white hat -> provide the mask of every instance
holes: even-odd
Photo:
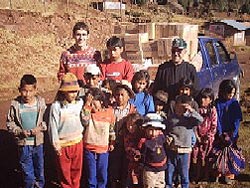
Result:
[[[85,70],[85,74],[90,73],[88,74],[95,75],[100,75],[101,73],[100,68],[95,64],[91,64],[87,65],[87,66]]]
[[[150,119],[150,120],[142,125],[144,127],[150,126],[156,128],[164,129],[166,128],[165,124],[162,123],[163,119],[159,114],[155,113],[149,113],[145,116]]]

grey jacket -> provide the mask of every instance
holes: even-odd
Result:
[[[21,122],[20,111],[21,98],[20,96],[15,99],[11,101],[11,103],[9,111],[7,117],[6,125],[9,132],[14,134],[15,137],[17,141],[17,144],[22,146],[25,145],[26,145],[26,139],[24,135],[23,134],[23,127]],[[44,134],[43,132],[47,130],[46,122],[44,121],[43,120],[44,115],[46,108],[46,104],[44,98],[40,97],[41,96],[36,96],[38,103],[38,111],[37,128],[39,128],[40,132],[36,134],[35,139],[35,145],[38,145],[43,144],[44,140]]]
[[[187,114],[180,116],[173,114],[167,119],[166,124],[167,128],[166,130],[167,136],[169,136],[173,138],[173,142],[175,143],[171,143],[176,147],[191,147],[191,143],[193,132],[193,127],[197,126],[201,123],[203,122],[203,117],[196,111],[194,111]]]

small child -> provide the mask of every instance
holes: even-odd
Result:
[[[83,105],[82,99],[77,99],[78,92],[80,88],[77,79],[75,75],[71,73],[66,73],[62,79],[61,85],[57,94],[55,102],[53,103],[51,107],[49,120],[50,124],[49,129],[49,136],[55,151],[58,164],[57,170],[58,174],[59,182],[62,188],[70,187],[73,188],[80,188],[80,182],[82,167],[83,150],[82,139],[83,128],[80,116]]]
[[[214,99],[214,94],[212,89],[210,88],[204,88],[199,93],[197,98],[199,106],[199,113],[203,116],[204,120],[202,123],[197,126],[197,141],[192,150],[192,158],[191,163],[192,175],[193,175],[192,179],[196,182],[198,182],[203,179],[203,180],[208,181],[210,169],[209,168],[210,166],[208,157],[212,149],[216,131],[217,125],[217,114],[216,109],[213,105]]]
[[[107,108],[105,104],[106,102],[104,93],[100,89],[96,88],[91,88],[86,96],[91,95],[93,100],[89,101],[91,105],[86,106],[83,108],[87,109],[88,107],[90,113],[86,113],[86,109],[84,115],[88,117],[83,117],[85,121],[84,126],[85,124],[84,141],[84,166],[86,174],[87,180],[87,187],[101,187],[105,188],[107,183],[108,173],[108,163],[109,151],[112,151],[114,148],[115,137],[114,126],[115,120],[114,111],[111,107]]]
[[[132,84],[132,88],[135,93],[135,97],[129,101],[134,105],[135,105],[138,112],[140,114],[143,116],[144,116],[148,113],[153,112],[155,112],[154,105],[153,97],[148,93],[148,89],[150,80],[150,76],[148,72],[145,70],[141,70],[137,72],[134,74],[131,84]]]
[[[113,106],[113,104],[115,101],[113,94],[113,92],[116,86],[117,82],[114,80],[110,79],[107,79],[103,80],[102,84],[102,88],[101,88],[104,93],[105,93],[108,100],[110,106]]]
[[[124,119],[123,123],[124,123],[123,127],[124,133],[123,131],[124,144],[127,160],[128,158],[128,169],[127,186],[128,188],[139,187],[142,185],[142,181],[139,163],[140,156],[140,152],[138,146],[140,140],[143,136],[143,132],[141,128],[141,126],[143,122],[143,118],[140,114],[136,113],[132,113],[127,115]]]
[[[19,96],[11,102],[11,104],[7,118],[7,128],[10,133],[16,138],[19,149],[19,160],[24,176],[24,188],[31,188],[36,187],[43,188],[45,184],[44,171],[44,153],[43,149],[44,137],[44,132],[47,128],[46,123],[42,120],[46,109],[45,99],[37,95],[37,80],[33,75],[29,74],[25,74],[21,79],[19,88],[20,96]]]
[[[115,145],[115,150],[110,153],[109,162],[109,179],[110,187],[114,188],[126,186],[127,182],[126,183],[127,177],[127,164],[125,151],[124,144],[123,133],[124,119],[128,114],[135,113],[136,109],[133,105],[129,103],[129,99],[133,98],[134,97],[134,93],[131,88],[127,85],[119,83],[118,83],[115,88],[113,92],[114,98],[115,98],[115,102],[113,106],[114,112],[116,118],[115,129],[116,136]]]
[[[95,64],[90,64],[89,66],[88,64],[85,70],[84,77],[85,81],[85,85],[83,85],[80,89],[79,93],[79,97],[84,97],[86,93],[89,89],[90,88],[100,88],[101,72],[99,67]]]
[[[222,149],[226,146],[222,144],[227,142],[227,146],[231,145],[234,149],[238,150],[237,146],[237,142],[239,135],[239,129],[240,123],[242,120],[242,113],[241,108],[239,103],[235,97],[237,90],[235,83],[231,80],[224,80],[220,83],[219,88],[218,98],[215,101],[215,106],[217,111],[218,119],[217,132],[217,136],[216,140],[217,146],[215,147],[219,147]],[[225,170],[221,172],[227,184],[231,184],[233,179],[235,175],[238,175],[239,171],[242,167],[238,166],[239,162],[240,161],[234,161],[238,156],[237,157],[233,157],[229,159],[226,161],[230,161],[235,164],[230,167],[229,171]]]
[[[162,131],[165,129],[165,125],[162,123],[163,119],[162,118],[159,114],[154,113],[150,113],[145,116],[149,119],[141,126],[145,127],[146,134],[146,138],[142,138],[139,144],[142,159],[141,160],[144,166],[143,171],[143,187],[146,188],[150,188],[154,187],[161,188],[165,188],[165,174],[167,158],[165,149],[166,145],[166,140],[164,135]]]
[[[189,188],[189,161],[190,153],[192,149],[191,139],[193,134],[193,128],[203,122],[203,117],[191,107],[192,97],[185,95],[180,95],[175,99],[174,114],[169,116],[166,122],[167,128],[166,132],[167,138],[167,144],[168,148],[167,152],[168,158],[166,176],[166,183],[168,187],[172,187],[173,176],[174,172],[178,169],[178,173],[180,174],[181,178],[181,184],[183,188]]]
[[[168,119],[167,118],[167,115],[164,110],[164,108],[165,110],[168,102],[168,93],[163,91],[164,90],[158,90],[154,95],[153,97],[155,106],[155,112],[160,115],[161,115],[164,120]]]
[[[106,78],[112,79],[118,81],[126,80],[129,82],[131,82],[134,72],[134,71],[133,67],[131,63],[123,59],[121,55],[124,49],[123,47],[124,45],[121,39],[115,36],[113,36],[107,41],[106,46],[108,50],[109,54],[109,59],[106,59],[101,65],[101,69],[103,76],[102,74],[103,79],[108,79]]]

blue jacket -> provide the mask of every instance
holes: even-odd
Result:
[[[130,103],[134,105],[136,107],[137,111],[140,115],[144,116],[148,113],[151,112],[155,112],[154,104],[153,99],[153,97],[151,95],[144,92],[139,92],[138,94],[137,92],[134,98],[130,100]]]
[[[238,132],[240,124],[240,121],[242,121],[242,114],[240,106],[238,102],[235,98],[230,99],[232,100],[226,100],[218,99],[215,101],[218,118],[217,131],[219,135],[222,135],[224,133],[230,133],[232,141],[235,141],[238,137]]]

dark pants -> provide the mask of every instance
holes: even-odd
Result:
[[[43,144],[42,144],[38,146],[22,146],[19,148],[20,160],[21,167],[23,171],[24,175],[24,178],[25,188],[33,188],[36,184],[36,187],[43,188],[45,184],[44,169],[44,159]]]

